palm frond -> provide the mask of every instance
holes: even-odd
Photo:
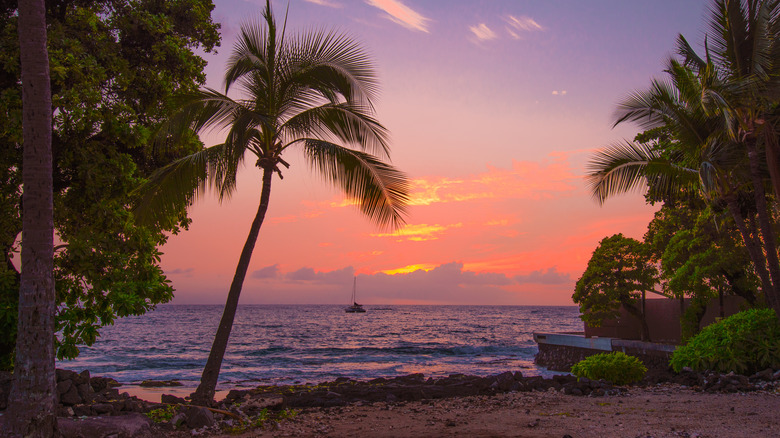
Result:
[[[595,199],[601,204],[608,198],[617,194],[627,193],[649,186],[654,193],[664,196],[669,196],[682,187],[694,185],[699,181],[696,170],[685,168],[663,157],[650,144],[626,142],[615,144],[597,152],[587,165],[586,183]]]
[[[241,79],[251,75],[256,81],[260,81],[265,89],[269,89],[272,84],[266,83],[272,66],[272,54],[268,52],[270,32],[258,23],[254,22],[248,22],[241,25],[241,29],[234,44],[233,51],[228,61],[228,67],[224,78],[226,94],[234,84]]]
[[[213,89],[207,88],[177,97],[176,105],[179,109],[160,127],[155,137],[155,145],[163,148],[165,144],[178,143],[184,134],[190,130],[200,133],[205,129],[221,129],[229,126],[235,114],[241,110],[241,104]]]
[[[336,97],[340,95],[350,103],[368,106],[373,112],[373,103],[378,93],[378,81],[371,57],[365,52],[355,40],[347,35],[329,31],[314,31],[301,34],[289,44],[290,62],[285,70],[284,83],[301,85],[305,88],[316,90],[331,100],[332,103],[337,103]]]
[[[388,157],[390,153],[388,139],[389,135],[386,129],[364,108],[357,107],[344,103],[339,104],[328,104],[302,111],[284,123],[281,128],[290,138],[313,137],[328,140],[333,139],[357,146],[366,151]]]
[[[325,179],[343,190],[347,196],[354,199],[358,202],[360,210],[378,225],[395,229],[402,227],[405,223],[406,207],[409,200],[410,185],[406,175],[390,165],[367,153],[353,150],[328,142],[317,139],[304,139],[304,152],[311,166],[320,172]]]
[[[219,189],[222,184],[217,175],[225,175],[225,145],[221,144],[207,148],[185,157],[181,158],[154,172],[145,183],[136,190],[135,194],[138,198],[133,210],[139,223],[172,225],[178,216],[205,192],[207,185],[212,185]]]
[[[677,54],[683,58],[685,65],[693,68],[697,71],[705,68],[708,62],[699,57],[682,34],[679,34],[677,40]]]

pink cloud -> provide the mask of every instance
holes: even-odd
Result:
[[[386,13],[388,19],[409,29],[428,33],[427,24],[430,20],[407,6],[398,0],[366,0],[366,3],[380,9]]]

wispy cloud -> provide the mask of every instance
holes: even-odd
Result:
[[[343,5],[339,3],[326,0],[306,0],[304,1],[322,6],[334,8],[339,8],[343,7]]]
[[[428,33],[428,23],[430,20],[397,0],[366,0],[366,3],[380,9],[386,13],[388,19],[409,29]]]
[[[166,270],[165,273],[167,275],[182,275],[187,277],[191,277],[193,272],[194,272],[194,268],[188,268],[184,269],[178,268],[176,269],[170,270]]]
[[[519,275],[514,277],[514,280],[518,283],[523,284],[527,283],[536,284],[564,284],[572,281],[569,274],[559,273],[556,267],[550,267],[546,272],[541,270],[533,271],[526,275]]]
[[[277,278],[279,274],[279,268],[277,263],[273,265],[269,266],[256,270],[251,273],[251,278],[262,279]]]
[[[469,29],[474,35],[478,41],[487,41],[495,39],[499,36],[483,22],[475,26],[470,26]]]
[[[567,90],[553,90],[552,93],[552,95],[558,95],[562,96],[567,94]]]
[[[513,39],[518,39],[522,38],[522,33],[541,31],[545,29],[532,18],[525,16],[516,17],[512,15],[506,15],[503,20],[507,23],[506,30]]]
[[[510,170],[489,166],[488,171],[468,178],[460,179],[438,178],[420,178],[412,181],[412,190],[409,205],[423,206],[437,203],[462,202],[483,199],[517,198],[530,199],[538,199],[548,197],[555,193],[567,193],[575,190],[575,183],[580,177],[574,174],[564,158],[554,157],[552,162],[528,162],[514,161]]]
[[[332,284],[349,284],[355,274],[355,269],[351,266],[342,269],[324,272],[315,270],[308,267],[304,267],[295,271],[286,274],[286,279],[301,282],[310,282]]]
[[[455,223],[457,224],[445,225],[435,224],[431,225],[427,224],[410,224],[394,233],[381,233],[371,234],[372,237],[390,237],[399,240],[422,241],[435,240],[448,229],[463,227],[463,223]]]

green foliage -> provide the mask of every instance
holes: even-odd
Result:
[[[298,410],[292,409],[284,409],[275,413],[272,412],[265,408],[256,415],[246,420],[232,426],[226,428],[224,431],[231,434],[240,434],[256,428],[263,428],[270,422],[278,422],[295,419],[299,412]],[[236,407],[239,404],[235,404],[232,406]]]
[[[99,0],[88,2],[54,2],[47,10],[52,96],[54,109],[53,138],[56,242],[55,273],[58,301],[58,358],[76,357],[79,344],[91,344],[97,338],[99,327],[110,323],[118,316],[139,314],[171,299],[173,290],[159,267],[160,252],[156,249],[188,222],[183,212],[173,213],[167,227],[140,227],[128,208],[135,200],[134,190],[155,169],[203,147],[192,134],[162,155],[155,154],[149,139],[171,112],[175,96],[197,89],[205,80],[205,62],[194,50],[211,51],[219,43],[218,25],[211,21],[212,0]],[[14,5],[0,10],[0,49],[5,56],[0,63],[0,114],[5,115],[0,134],[0,310],[0,362],[12,352],[15,335],[15,304],[18,291],[18,272],[10,262],[18,249],[17,241],[21,228],[20,208],[21,126],[21,88],[19,78],[19,46]]]
[[[294,419],[298,415],[299,411],[294,409],[284,409],[278,413],[277,418],[280,420],[290,420]]]
[[[164,407],[152,410],[144,415],[150,418],[153,422],[157,423],[161,423],[170,421],[176,413],[179,407],[175,405],[167,405]]]
[[[658,211],[648,227],[645,240],[651,247],[654,259],[660,260],[664,292],[669,296],[678,297],[686,296],[706,301],[717,296],[719,290],[742,297],[752,304],[757,300],[756,291],[758,284],[758,279],[752,268],[747,251],[739,236],[733,218],[716,210],[715,206],[689,200],[685,203],[666,203],[662,209]]]
[[[630,310],[637,310],[642,291],[651,290],[656,281],[657,270],[650,262],[649,254],[641,242],[617,234],[603,239],[592,255],[586,270],[576,284],[573,301],[580,305],[581,319],[592,326],[600,326],[604,320],[618,317],[621,304]]]
[[[571,372],[579,378],[583,377],[596,380],[601,379],[609,381],[617,385],[624,385],[633,383],[641,380],[645,376],[647,369],[643,363],[636,357],[627,355],[622,352],[612,352],[593,355],[586,358],[573,366]]]
[[[701,321],[706,311],[709,300],[708,298],[694,297],[689,303],[680,319],[681,327],[681,339],[684,341],[698,334]]]
[[[673,354],[670,363],[677,373],[685,366],[698,371],[709,370],[750,374],[767,368],[780,369],[780,323],[774,309],[752,309],[738,313],[706,327],[697,335],[690,339],[686,345],[677,348]]]

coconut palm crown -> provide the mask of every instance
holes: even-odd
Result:
[[[290,166],[281,156],[289,149],[299,149],[312,167],[328,181],[343,190],[374,223],[393,230],[403,225],[409,188],[408,177],[382,159],[389,159],[388,131],[374,118],[374,103],[377,93],[377,80],[371,59],[350,37],[330,31],[314,31],[287,36],[284,25],[279,30],[267,0],[262,23],[249,23],[242,26],[227,66],[224,93],[211,89],[204,89],[184,99],[181,109],[162,130],[160,137],[170,143],[188,132],[202,132],[209,129],[227,129],[227,134],[224,142],[177,160],[154,174],[142,190],[137,215],[151,221],[162,221],[189,206],[210,187],[216,191],[220,200],[228,198],[235,191],[237,171],[248,156],[253,157],[256,166],[262,170],[261,199],[229,291],[227,302],[200,385],[193,397],[193,402],[206,405],[212,401],[222,360],[234,318],[240,292],[258,234],[267,210],[273,174],[283,177],[282,169]],[[230,98],[227,93],[237,91],[243,98]]]

